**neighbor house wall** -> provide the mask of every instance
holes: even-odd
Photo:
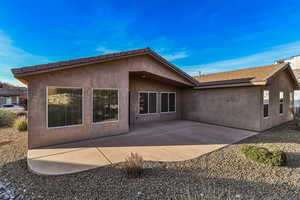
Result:
[[[289,73],[286,71],[282,71],[284,72],[281,72],[272,79],[267,85],[267,86],[261,88],[261,92],[262,94],[264,89],[269,90],[269,100],[270,98],[269,107],[269,117],[265,118],[261,117],[261,130],[265,130],[288,121],[293,120],[293,112],[291,108],[290,107],[290,92],[292,92],[294,88],[294,86]],[[279,112],[279,92],[283,90],[284,94],[283,112],[281,115]],[[261,116],[263,116],[263,110],[261,110]],[[262,98],[261,101],[261,105],[263,101],[263,99]]]
[[[261,89],[258,87],[234,87],[232,88],[208,89],[199,90],[191,89],[182,91],[182,118],[187,120],[191,120],[209,123],[226,126],[245,129],[260,131],[260,118],[261,110],[260,106],[261,100]]]
[[[133,127],[137,123],[143,123],[151,121],[157,121],[170,120],[181,119],[181,89],[177,87],[156,81],[141,78],[138,76],[131,75],[130,78],[130,115],[130,122]],[[157,113],[143,114],[139,114],[139,92],[146,91],[157,92]],[[176,112],[165,113],[161,113],[161,108],[160,93],[163,92],[176,92]]]

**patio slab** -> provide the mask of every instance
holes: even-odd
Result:
[[[221,148],[256,134],[257,132],[250,131],[231,128],[184,120],[169,121],[149,123],[136,126],[127,134],[88,140],[77,142],[34,149],[28,151],[28,166],[34,173],[49,175],[56,175],[74,173],[124,161],[127,156],[132,152],[140,154],[144,160],[173,162],[178,161],[189,160]]]

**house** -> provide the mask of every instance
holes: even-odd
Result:
[[[183,119],[199,121],[239,128],[260,131],[293,119],[290,107],[290,94],[298,85],[294,75],[288,63],[278,64],[262,67],[196,77],[191,77],[150,49],[141,49],[48,64],[12,69],[14,76],[28,86],[29,148],[37,147],[123,133],[127,132],[137,124],[158,121]]]
[[[27,93],[27,92],[26,88],[21,87],[17,87],[9,84],[3,83],[0,82],[0,106],[5,104],[9,104],[20,105],[22,101],[22,99],[26,99]]]
[[[300,55],[296,55],[291,57],[290,58],[278,60],[274,62],[278,64],[281,63],[290,63],[290,65],[292,68],[293,69],[300,68]]]

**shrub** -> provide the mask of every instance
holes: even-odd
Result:
[[[287,159],[286,154],[282,151],[278,149],[277,149],[270,151],[266,148],[253,146],[251,145],[243,145],[240,150],[241,152],[247,159],[257,162],[273,166],[282,166],[286,165]]]
[[[132,154],[125,159],[126,168],[126,172],[128,176],[138,177],[141,176],[142,172],[143,172],[143,168],[144,162],[142,156],[141,156],[136,153],[130,153]]]
[[[12,126],[16,117],[16,115],[12,112],[5,110],[1,110],[0,108],[0,127],[7,126]]]
[[[27,118],[24,116],[20,116],[22,117],[18,117],[15,121],[14,124],[14,128],[18,130],[19,131],[26,131],[27,129]]]

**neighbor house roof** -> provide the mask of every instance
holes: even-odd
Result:
[[[257,67],[243,69],[212,74],[196,76],[194,78],[200,82],[198,86],[200,88],[226,87],[229,86],[237,86],[258,85],[266,85],[269,79],[270,79],[274,76],[279,72],[284,70],[288,70],[295,84],[298,85],[295,76],[288,63],[279,63],[281,64],[276,64]]]
[[[91,57],[77,59],[71,60],[52,63],[38,65],[12,69],[12,71],[15,77],[24,82],[25,81],[21,78],[31,75],[39,74],[54,71],[66,69],[83,66],[83,65],[92,64],[111,61],[131,57],[141,55],[148,55],[152,57],[156,60],[163,64],[173,71],[186,79],[195,85],[198,83],[195,79],[187,74],[171,63],[149,48],[144,48],[142,49],[132,50],[109,54]]]
[[[20,90],[12,90],[0,88],[0,96],[18,96],[24,94],[28,93],[26,92],[28,91]]]

